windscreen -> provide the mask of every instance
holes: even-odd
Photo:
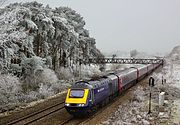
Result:
[[[82,98],[84,95],[84,90],[70,90],[70,94],[69,97],[72,98]]]

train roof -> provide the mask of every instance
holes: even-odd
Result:
[[[136,70],[134,67],[133,67],[126,69],[121,72],[117,72],[118,75],[122,74],[122,75],[132,72]]]
[[[123,70],[117,71],[113,72],[115,73],[110,73],[105,76],[95,76],[91,79],[81,81],[77,82],[74,84],[73,84],[71,88],[90,88],[88,89],[93,88],[97,88],[105,83],[115,79],[117,78],[116,75],[117,74],[119,76],[124,76],[124,75],[132,72],[137,70],[138,67],[138,69],[146,67],[149,65],[140,65],[142,66],[137,66],[128,68]]]
[[[110,81],[111,79],[110,78],[106,76],[102,76],[101,78],[97,79],[92,79],[89,81],[88,82],[89,84],[93,86],[93,88],[97,88],[103,84]]]
[[[101,77],[94,79],[81,81],[77,82],[70,87],[73,88],[90,88],[88,89],[93,88],[97,88],[103,84],[110,81],[111,79],[109,77],[105,76],[101,76]]]
[[[70,87],[75,89],[78,88],[92,88],[92,84],[91,86],[87,81],[79,81],[75,83]]]
[[[106,76],[112,80],[117,79],[117,78],[116,74],[112,73],[111,73]]]

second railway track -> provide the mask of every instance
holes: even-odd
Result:
[[[69,115],[66,111],[64,107],[64,102],[63,102],[65,95],[64,95],[59,98],[62,98],[54,101],[50,100],[42,105],[44,105],[44,107],[39,107],[38,110],[35,110],[32,112],[20,117],[18,117],[15,119],[9,119],[9,121],[8,122],[4,122],[4,124],[1,124],[1,122],[0,123],[0,125],[39,125],[39,124],[48,125],[60,125],[71,124],[76,125],[81,124],[79,125],[86,124],[90,124],[99,123],[100,119],[104,119],[105,117],[105,116],[101,118],[102,114],[104,115],[103,111],[109,108],[110,107],[113,107],[113,105],[116,105],[116,107],[120,104],[125,100],[127,101],[129,98],[129,97],[122,96],[120,100],[120,103],[118,101],[117,104],[113,104],[114,103],[116,99],[109,104],[103,108],[99,109],[99,111],[92,116],[88,118],[80,119],[74,118]],[[108,112],[110,112],[114,111],[115,108],[111,108],[111,111]],[[46,103],[50,103],[50,105],[46,105]],[[135,86],[131,88],[136,88]],[[139,83],[140,85],[142,84],[140,83]],[[145,86],[143,84],[141,85]],[[18,114],[19,113],[15,114],[18,115]],[[143,81],[141,82],[144,83]],[[129,94],[124,94],[127,95]],[[112,103],[112,106],[109,105],[111,105]],[[118,98],[117,100],[119,100]],[[106,108],[107,106],[108,108]],[[1,120],[0,118],[0,122]],[[94,122],[95,121],[97,122]]]
[[[15,120],[8,122],[7,125],[27,125],[37,121],[45,117],[58,111],[64,108],[64,102],[60,102],[60,103],[55,104],[44,109],[40,110],[36,112],[34,112],[23,117],[21,117]]]

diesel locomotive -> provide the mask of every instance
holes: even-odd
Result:
[[[132,67],[121,71],[117,71],[106,75],[99,78],[77,82],[71,86],[72,87],[68,89],[67,95],[65,101],[65,107],[68,112],[72,115],[76,117],[88,116],[94,112],[99,108],[97,107],[103,106],[112,100],[112,99],[120,94],[124,91],[125,91],[133,85],[137,83],[137,82],[141,80],[155,69],[159,67],[161,65],[159,64],[148,64],[148,65]]]

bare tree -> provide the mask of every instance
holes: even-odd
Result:
[[[136,57],[138,53],[138,52],[135,48],[135,50],[130,51],[130,57]]]

